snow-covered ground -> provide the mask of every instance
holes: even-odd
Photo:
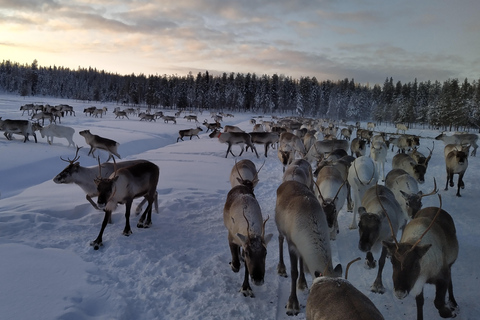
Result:
[[[19,135],[12,142],[0,135],[0,313],[0,319],[277,319],[288,319],[284,308],[289,295],[290,279],[279,277],[276,273],[278,258],[278,233],[273,219],[277,188],[281,183],[282,167],[273,149],[265,160],[259,147],[260,160],[248,151],[242,157],[253,161],[259,167],[264,163],[255,192],[265,218],[271,216],[266,225],[266,233],[275,233],[268,247],[265,282],[263,286],[252,286],[256,298],[246,298],[239,291],[243,278],[243,269],[235,275],[229,266],[230,256],[222,214],[226,196],[230,188],[229,175],[235,160],[232,156],[225,158],[226,146],[202,132],[199,138],[177,143],[178,130],[194,127],[193,123],[179,117],[177,124],[166,124],[161,121],[146,123],[137,119],[114,119],[113,104],[95,104],[49,98],[25,98],[9,95],[0,95],[0,116],[4,119],[28,119],[18,110],[24,103],[72,104],[78,114],[62,118],[62,124],[75,128],[74,141],[81,147],[79,163],[83,166],[95,166],[97,160],[87,155],[89,149],[79,131],[89,128],[92,133],[118,140],[120,144],[118,150],[123,159],[147,159],[160,166],[160,180],[158,185],[160,212],[153,215],[153,226],[147,230],[135,228],[137,217],[131,217],[133,233],[129,238],[122,235],[124,223],[124,206],[119,206],[113,214],[114,224],[106,227],[103,247],[96,252],[88,243],[98,235],[103,215],[86,201],[84,192],[77,185],[57,185],[51,179],[67,165],[59,158],[73,158],[75,151],[64,139],[55,139],[51,146],[38,133],[38,144],[31,141],[23,143]],[[480,159],[473,157],[470,161],[461,198],[456,198],[454,188],[444,192],[445,174],[442,143],[437,141],[422,190],[429,193],[433,187],[433,177],[437,179],[444,207],[454,217],[460,248],[459,257],[452,269],[453,287],[460,310],[457,319],[478,319],[480,315],[480,244],[480,184]],[[378,271],[365,269],[362,262],[353,263],[349,273],[349,280],[372,300],[386,319],[414,319],[416,314],[415,298],[409,296],[400,302],[392,294],[391,265],[387,260],[383,277],[386,292],[382,295],[368,291]],[[334,264],[341,263],[345,269],[347,263],[357,257],[365,257],[357,248],[358,231],[348,229],[352,216],[344,208],[339,215],[340,233],[332,244]],[[428,284],[425,288],[424,319],[441,319],[433,303],[434,287]],[[227,118],[224,124],[237,125],[249,132],[252,114],[235,114],[235,118]],[[109,111],[102,119],[85,116],[82,110],[91,105],[108,107]],[[303,311],[293,319],[305,319],[305,306],[308,292],[300,292],[298,297]],[[438,206],[438,197],[432,196],[423,200],[424,206]],[[422,139],[420,151],[427,153],[433,139]],[[439,132],[410,130],[430,138]],[[385,170],[390,170],[393,153],[389,153]],[[203,113],[198,120],[210,119],[210,114]],[[101,160],[106,160],[107,154],[100,150]],[[393,128],[380,128],[393,132]]]

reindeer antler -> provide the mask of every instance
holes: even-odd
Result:
[[[72,164],[76,162],[80,157],[79,155],[78,157],[78,154],[79,150],[83,147],[78,147],[77,145],[76,153],[74,159],[72,160],[69,158],[66,159],[68,160],[63,159],[60,155],[60,159],[66,162],[69,162],[69,164]]]
[[[334,198],[333,199],[334,202],[337,197],[338,197],[339,193],[345,184],[346,184],[347,180],[348,179],[345,179],[339,188]]]
[[[262,227],[262,238],[264,238],[265,230],[265,225],[266,223],[269,219],[269,214],[266,219],[267,220],[264,220]]]
[[[350,266],[357,261],[361,260],[360,256],[359,258],[358,256],[357,258],[349,262],[346,267],[345,276],[346,281],[348,278],[348,274]]]
[[[245,219],[247,223],[247,234],[248,238],[250,237],[249,228],[250,228],[249,221],[246,216],[245,213],[244,209],[243,212],[243,216]]]
[[[431,228],[436,220],[442,209],[442,201],[441,196],[442,195],[438,194],[440,205],[438,210],[428,227],[419,238],[407,252],[407,253],[411,251],[420,243],[422,239],[425,235]]]
[[[426,194],[422,194],[421,197],[429,196],[437,193],[438,191],[435,177],[434,179],[434,187],[432,191],[430,193]]]

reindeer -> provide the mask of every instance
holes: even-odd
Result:
[[[306,311],[306,320],[322,320],[326,319],[331,320],[385,320],[380,312],[369,298],[356,288],[346,279],[326,277],[319,277],[314,280],[307,300]]]
[[[419,152],[417,147],[414,147],[411,151],[407,153],[409,155],[414,159],[417,164],[423,165],[427,168],[433,152],[434,148],[434,144],[433,143],[433,148],[431,149],[427,147],[428,151],[429,149],[429,154],[430,155],[426,156],[420,152]]]
[[[35,138],[35,143],[37,143],[37,138],[35,133],[36,127],[37,129],[38,124],[33,124],[27,120],[14,120],[8,119],[2,120],[0,116],[0,130],[5,131],[4,135],[8,140],[12,140],[12,134],[19,134],[24,136],[24,144],[28,140],[28,136],[31,135]]]
[[[357,158],[361,156],[365,156],[366,152],[366,147],[367,141],[357,137],[352,140],[350,146],[351,156],[355,155]]]
[[[444,148],[444,157],[446,158],[448,154],[452,151],[456,150],[461,151],[468,155],[470,154],[470,145],[462,145],[450,144],[446,144]]]
[[[303,158],[306,154],[305,147],[301,138],[294,134],[290,132],[281,132],[279,139],[279,145],[277,153],[278,156],[283,165],[283,171],[285,171],[285,167],[291,163],[295,158],[295,153],[298,153]]]
[[[76,130],[70,127],[53,124],[50,124],[50,125],[43,127],[42,126],[39,130],[43,139],[46,135],[47,141],[50,145],[53,143],[53,138],[56,137],[63,138],[67,139],[68,143],[68,148],[71,145],[75,147],[75,143],[73,141],[73,136]]]
[[[279,134],[275,132],[250,132],[252,143],[256,144],[260,144],[264,145],[265,153],[265,157],[267,157],[268,149],[271,144],[272,148],[279,140]],[[248,150],[248,145],[246,149]]]
[[[448,190],[448,186],[450,183],[450,187],[454,187],[453,176],[454,174],[458,174],[457,191],[456,196],[461,198],[460,190],[465,188],[463,177],[468,166],[468,153],[458,150],[454,150],[449,152],[445,158],[447,177],[446,181],[445,190]]]
[[[346,140],[350,140],[351,139],[352,131],[353,131],[352,128],[348,127],[350,128],[342,128],[340,132],[341,133],[340,137]]]
[[[434,303],[442,318],[456,317],[458,305],[454,297],[451,273],[451,268],[458,256],[459,248],[454,221],[450,215],[445,210],[441,209],[441,197],[440,199],[440,207],[428,207],[419,211],[413,220],[407,224],[399,243],[394,236],[394,241],[383,241],[383,245],[388,252],[392,264],[393,272],[392,276],[395,296],[399,299],[403,299],[410,294],[415,296],[417,311],[417,320],[423,320],[423,309],[424,301],[423,288],[426,283],[436,285],[436,291]],[[448,305],[445,300],[447,291],[449,296]]]
[[[224,132],[245,132],[245,131],[241,129],[237,126],[229,125],[225,125],[224,128]]]
[[[356,215],[361,204],[361,200],[367,189],[376,184],[378,180],[378,174],[375,168],[375,165],[372,159],[366,156],[361,156],[354,160],[349,168],[348,175],[348,182],[351,188],[351,192],[353,196],[353,219],[349,229],[355,229],[358,227],[356,221]]]
[[[69,184],[73,183],[79,186],[86,194],[86,199],[95,209],[100,210],[96,203],[91,199],[98,196],[98,192],[97,187],[94,181],[98,176],[99,166],[91,167],[84,167],[80,166],[78,153],[81,147],[77,147],[76,153],[74,159],[67,158],[67,161],[60,156],[60,159],[68,163],[68,166],[53,178],[53,181],[57,184]],[[114,171],[114,164],[110,163],[102,163],[100,166],[102,178],[108,178]],[[139,163],[145,162],[145,160],[133,160],[129,161],[124,161],[116,164],[116,168],[119,169]],[[147,199],[145,198],[137,207],[135,213],[138,215]],[[155,198],[155,209],[158,214],[158,200],[156,195]]]
[[[376,251],[382,248],[378,268],[377,276],[370,289],[373,292],[384,294],[385,290],[382,281],[382,274],[385,262],[387,252],[386,248],[382,247],[382,241],[391,239],[392,235],[396,235],[398,229],[406,223],[402,209],[396,199],[394,195],[387,187],[378,184],[369,188],[365,193],[362,199],[362,205],[359,209],[359,240],[358,247],[362,252],[366,252],[365,264],[367,268],[375,268],[376,262],[373,257],[372,251]]]
[[[169,123],[170,121],[174,123],[175,124],[176,124],[176,120],[175,116],[168,116],[164,115],[161,117],[164,121],[164,123]]]
[[[300,182],[304,184],[313,191],[313,187],[314,183],[312,169],[310,163],[303,159],[296,159],[289,165],[287,167],[283,175],[282,183],[283,182],[292,180]]]
[[[434,188],[430,193],[426,194],[419,190],[417,181],[403,169],[393,169],[386,175],[385,186],[393,192],[403,211],[405,220],[407,221],[415,217],[416,213],[422,208],[422,198],[428,196],[432,195],[438,192],[436,185],[436,181],[434,178]]]
[[[313,145],[308,151],[304,158],[311,163],[316,160],[318,161],[324,158],[324,155],[338,149],[342,149],[348,152],[349,147],[349,143],[347,140],[337,139],[332,140],[326,140],[316,141]]]
[[[207,128],[206,132],[211,131],[213,132],[215,130],[221,129],[223,128],[219,122],[210,123],[205,119],[203,123]]]
[[[279,234],[279,262],[277,268],[279,275],[286,277],[286,269],[283,258],[283,243],[285,238],[287,239],[291,269],[291,292],[286,307],[288,315],[298,315],[300,308],[296,292],[298,278],[298,287],[301,291],[307,287],[304,272],[304,264],[313,279],[321,274],[336,277],[341,276],[342,268],[340,264],[333,268],[328,228],[325,215],[319,202],[314,193],[305,184],[295,181],[286,181],[281,184],[277,190],[277,197],[275,211],[275,219]],[[299,270],[297,270],[298,261],[300,263]]]
[[[348,193],[346,184],[347,180],[343,177],[341,172],[335,166],[324,166],[318,173],[316,181],[316,185],[317,187],[315,191],[326,217],[328,226],[330,229],[330,240],[335,240],[339,230],[337,217],[347,198],[347,193]]]
[[[231,171],[229,180],[232,188],[238,185],[249,185],[253,190],[257,184],[259,180],[258,178],[258,174],[261,169],[261,167],[257,172],[255,164],[252,161],[247,159],[243,159],[242,161],[236,162]]]
[[[129,118],[126,111],[125,110],[121,111],[121,110],[116,109],[112,112],[115,114],[115,119],[119,118],[123,118],[122,119],[126,117],[128,120]]]
[[[246,185],[237,185],[230,190],[227,196],[223,212],[224,224],[228,231],[228,240],[232,258],[230,265],[234,273],[239,272],[241,259],[245,260],[245,271],[244,280],[240,291],[242,292],[244,296],[254,297],[249,281],[249,275],[255,285],[262,285],[264,281],[265,267],[265,260],[267,252],[266,248],[268,243],[274,234],[265,235],[265,224],[269,218],[263,221],[261,210],[251,187]]]
[[[426,167],[423,165],[417,164],[413,158],[407,154],[399,153],[394,156],[392,160],[392,169],[402,169],[404,170],[417,180],[418,183],[423,184],[425,180],[424,181],[424,177],[426,172]]]
[[[112,211],[114,210],[118,203],[125,203],[126,210],[125,215],[126,222],[123,235],[128,236],[132,234],[129,220],[132,203],[135,198],[144,197],[148,200],[148,204],[137,224],[137,228],[149,228],[151,225],[151,220],[152,206],[157,192],[156,189],[159,178],[159,169],[157,165],[145,160],[145,161],[126,167],[115,170],[108,178],[102,178],[100,174],[95,181],[98,193],[97,205],[100,209],[104,209],[105,213],[100,232],[95,240],[89,244],[97,251],[103,244],[102,236],[107,224],[110,220]]]
[[[250,134],[243,132],[230,132],[222,133],[216,129],[208,136],[211,138],[217,137],[219,142],[228,144],[227,150],[225,158],[227,158],[229,151],[235,158],[235,156],[231,150],[232,145],[240,145],[241,149],[242,149],[239,155],[240,157],[244,151],[244,146],[245,144],[253,150],[258,158],[259,158],[257,151],[251,140]]]
[[[454,134],[451,136],[447,136],[443,131],[442,134],[438,135],[435,139],[436,140],[440,140],[444,142],[445,144],[468,145],[472,146],[473,149],[471,153],[471,156],[476,156],[476,151],[478,147],[477,142],[478,138],[478,134]]]
[[[185,118],[183,119],[187,119],[187,121],[193,121],[198,122],[198,119],[196,115],[187,115],[183,117]]]
[[[90,150],[88,154],[94,156],[94,151],[97,149],[101,149],[106,151],[109,153],[109,157],[107,161],[111,158],[113,159],[113,155],[114,155],[121,159],[120,155],[118,154],[117,149],[119,143],[113,140],[96,135],[91,134],[89,130],[84,130],[79,132],[80,135],[84,137],[87,144],[90,145]]]
[[[396,131],[397,135],[401,130],[404,135],[405,133],[408,129],[408,128],[405,124],[401,123],[397,123],[396,126]]]
[[[199,138],[199,136],[198,135],[200,131],[203,131],[202,128],[198,127],[195,129],[193,129],[179,130],[179,136],[177,139],[177,143],[179,139],[183,141],[183,137],[190,137],[190,141],[191,140],[193,136],[197,136],[198,140]]]
[[[49,123],[55,122],[53,114],[50,112],[42,112],[44,111],[37,113],[33,115],[32,114],[31,120],[37,120],[39,123],[39,120],[42,120],[42,127],[44,124],[44,120],[47,119],[50,121]]]
[[[384,168],[388,149],[385,143],[386,142],[382,142],[376,141],[377,142],[372,142],[370,146],[370,156],[374,162],[378,174],[380,177],[380,172],[381,174],[382,182],[385,181],[385,170]]]

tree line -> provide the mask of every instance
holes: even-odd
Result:
[[[21,64],[4,59],[0,65],[0,90],[22,96],[54,97],[96,102],[111,102],[128,105],[144,105],[153,108],[224,111],[247,111],[268,114],[286,114],[351,121],[373,120],[378,123],[401,123],[432,127],[444,130],[463,130],[471,128],[480,129],[480,79],[470,83],[466,78],[462,83],[457,79],[448,79],[442,83],[435,81],[401,83],[400,81],[394,82],[392,77],[386,79],[382,86],[356,83],[353,79],[319,81],[314,77],[302,77],[298,79],[283,75],[257,75],[253,73],[224,73],[220,75],[211,75],[208,71],[194,75],[190,73],[184,76],[172,75],[122,75],[92,68],[79,68],[75,70],[59,66],[41,67],[36,59],[30,64]]]

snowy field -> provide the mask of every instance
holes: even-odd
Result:
[[[60,158],[74,158],[75,150],[63,139],[55,139],[51,146],[38,134],[38,144],[31,141],[24,143],[18,134],[13,142],[0,135],[0,283],[2,290],[0,297],[0,319],[54,319],[80,320],[85,319],[290,319],[284,312],[290,289],[290,278],[279,277],[276,273],[278,258],[278,234],[274,220],[276,190],[282,180],[282,167],[274,150],[270,150],[266,160],[259,146],[260,160],[249,152],[240,157],[252,160],[259,168],[265,160],[255,192],[265,218],[270,215],[265,232],[275,234],[268,246],[264,286],[252,286],[256,298],[246,298],[239,291],[243,278],[243,266],[240,273],[233,273],[229,265],[230,255],[222,213],[227,193],[230,189],[229,174],[235,160],[232,156],[225,158],[226,146],[202,132],[199,138],[177,143],[178,130],[190,128],[194,125],[181,117],[176,124],[141,122],[136,118],[115,120],[112,111],[116,105],[91,103],[40,97],[26,98],[0,94],[0,116],[4,119],[27,119],[18,108],[25,103],[71,104],[78,114],[62,118],[62,124],[75,128],[74,142],[81,146],[79,163],[83,166],[94,166],[97,160],[87,155],[89,149],[79,131],[89,129],[94,133],[120,142],[118,150],[123,160],[147,159],[160,167],[160,179],[158,186],[160,212],[153,214],[153,226],[148,229],[135,228],[137,217],[131,216],[133,234],[128,237],[122,235],[124,223],[124,206],[120,205],[113,214],[114,224],[108,225],[104,234],[104,246],[96,252],[89,244],[98,234],[103,215],[86,201],[84,192],[77,185],[57,185],[51,179],[67,166]],[[420,186],[425,193],[433,189],[433,178],[437,179],[444,208],[455,220],[460,248],[459,257],[452,269],[453,287],[460,310],[457,319],[480,319],[480,281],[480,211],[480,157],[470,158],[461,199],[455,196],[456,187],[444,192],[445,174],[442,142],[437,142],[426,176],[426,183]],[[351,266],[348,279],[372,300],[386,319],[416,319],[415,297],[398,300],[393,295],[391,262],[386,262],[383,277],[386,292],[382,295],[368,291],[378,271],[365,269],[362,261]],[[340,232],[332,246],[334,264],[341,263],[344,270],[347,263],[357,257],[365,257],[357,248],[358,231],[348,229],[352,216],[344,207],[339,216]],[[424,319],[441,319],[433,304],[434,286],[426,285]],[[250,132],[252,114],[236,114],[222,123],[236,125]],[[420,151],[426,153],[438,131],[409,130],[422,136]],[[109,108],[107,115],[100,118],[85,116],[82,110],[92,105]],[[305,319],[306,292],[298,292],[302,313],[292,319]],[[438,206],[438,196],[424,198],[424,206]],[[393,153],[389,153],[385,170],[390,170]],[[210,114],[202,114],[198,120],[210,119]],[[106,160],[107,154],[100,150],[101,159]],[[286,257],[287,273],[291,272]],[[393,128],[380,128],[392,132]],[[238,155],[239,147],[233,149]]]

